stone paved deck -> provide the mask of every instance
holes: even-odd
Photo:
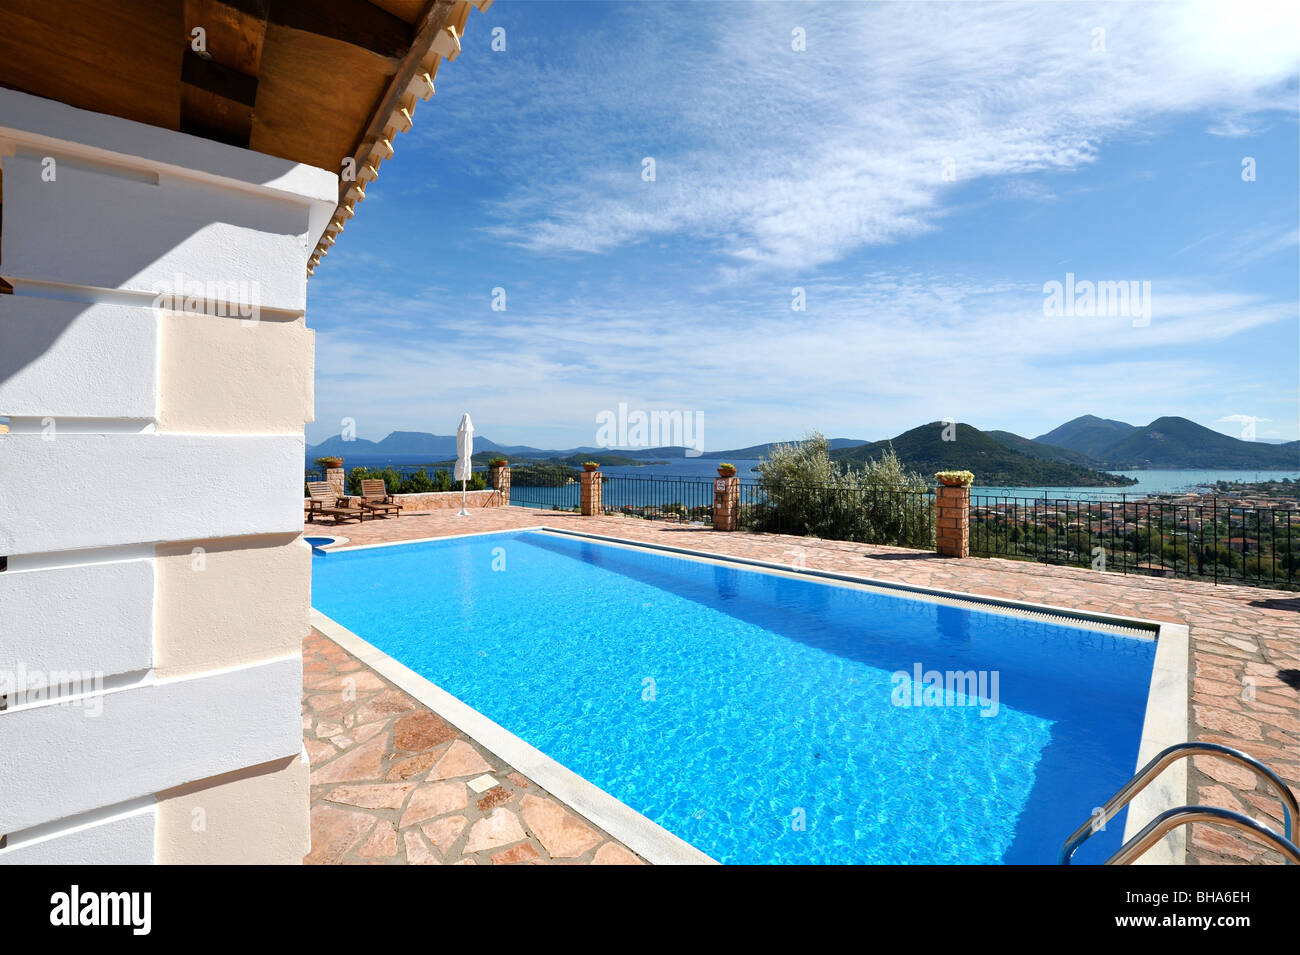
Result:
[[[1145,618],[1189,626],[1192,652],[1187,738],[1222,743],[1244,750],[1265,762],[1300,793],[1300,595],[1274,590],[1112,574],[1019,561],[981,558],[958,560],[912,550],[787,536],[715,532],[707,528],[619,517],[585,518],[572,513],[509,507],[476,510],[468,519],[444,512],[351,523],[340,531],[359,544],[548,525],[735,556],[756,558],[904,583]],[[1189,799],[1245,812],[1280,831],[1282,814],[1277,802],[1248,772],[1216,758],[1196,757],[1189,768]],[[1192,864],[1281,863],[1281,857],[1230,831],[1197,824],[1191,830],[1188,856]],[[313,813],[320,804],[313,786]]]
[[[633,853],[550,797],[547,792],[481,747],[314,629],[304,642],[303,732],[310,763],[312,852],[303,860],[308,864],[386,864],[443,865],[581,863],[606,864],[644,864]]]

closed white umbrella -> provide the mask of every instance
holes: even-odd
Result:
[[[466,504],[466,482],[470,479],[472,472],[473,439],[474,429],[469,414],[464,413],[457,430],[457,459],[455,467],[454,479],[462,482],[462,507],[457,516],[469,516]]]

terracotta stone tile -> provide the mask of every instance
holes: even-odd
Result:
[[[407,779],[427,772],[441,756],[443,750],[437,750],[404,759],[392,764],[388,771],[387,776],[388,780],[398,780]]]
[[[368,671],[364,671],[338,675],[319,684],[316,689],[320,691],[330,691],[345,695],[352,692],[354,698],[358,695],[386,689],[387,685],[385,681],[375,673]]]
[[[339,735],[343,733],[345,728],[342,722],[323,719],[316,724],[315,735],[321,739],[328,739]]]
[[[1231,712],[1225,709],[1201,705],[1196,705],[1193,710],[1196,722],[1207,729],[1231,734],[1241,739],[1253,740],[1261,738],[1261,732],[1257,720],[1240,713]]]
[[[1201,824],[1192,826],[1191,845],[1209,852],[1222,854],[1249,862],[1256,858],[1261,852],[1236,837]]]
[[[394,749],[421,752],[455,739],[458,734],[447,723],[430,711],[421,709],[401,717],[394,726]]]
[[[329,802],[340,803],[371,809],[396,809],[401,807],[417,784],[413,783],[374,784],[355,786],[342,786],[329,791],[323,798]]]
[[[635,854],[616,842],[607,842],[598,849],[593,857],[592,864],[599,865],[645,865],[644,861],[638,858]]]
[[[450,747],[434,766],[429,774],[428,779],[447,779],[460,777],[475,776],[492,771],[491,767],[473,746],[463,740],[458,739],[452,742]]]
[[[310,764],[315,765],[329,759],[338,754],[338,750],[327,742],[304,736],[304,744]]]
[[[579,856],[602,841],[595,831],[562,806],[552,800],[528,794],[522,798],[521,813],[525,822],[552,858],[570,858]]]
[[[486,791],[476,804],[477,808],[483,813],[495,807],[509,803],[514,797],[513,793],[503,787],[498,785]]]
[[[536,849],[529,843],[523,843],[510,849],[499,852],[491,856],[492,865],[503,865],[527,863],[535,863],[540,861],[540,856]]]
[[[375,780],[380,777],[386,740],[382,738],[376,738],[349,751],[311,772],[310,780],[313,785],[332,782],[360,781]]]
[[[465,844],[465,852],[477,852],[509,845],[524,840],[526,836],[515,813],[505,808],[497,808],[489,815],[475,822],[471,828]]]
[[[375,818],[364,813],[318,805],[312,808],[310,816],[311,836],[311,851],[304,861],[310,864],[329,864],[339,862],[350,850],[361,842],[374,826]]]
[[[466,808],[468,804],[467,789],[462,782],[436,782],[423,784],[412,794],[398,826],[404,828],[430,818]]]
[[[452,846],[468,824],[467,818],[461,814],[438,819],[421,827],[423,832],[440,852],[444,852]]]
[[[390,858],[396,855],[397,851],[396,829],[391,822],[385,819],[379,819],[372,834],[364,846],[359,849],[357,854],[362,857],[369,858]]]
[[[407,863],[411,865],[441,865],[440,861],[419,833],[415,831],[407,831],[402,834],[405,847]]]
[[[416,702],[399,690],[391,689],[383,692],[356,711],[355,715],[357,723],[367,723],[379,720],[385,720],[409,712],[417,707]]]

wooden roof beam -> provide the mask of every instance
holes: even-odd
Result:
[[[381,56],[398,60],[406,56],[416,37],[416,31],[404,21],[365,0],[270,0],[269,21],[277,25],[329,38],[360,47]]]
[[[204,58],[191,49],[187,49],[182,64],[182,82],[250,108],[255,104],[258,81],[257,77],[248,75],[209,58]]]

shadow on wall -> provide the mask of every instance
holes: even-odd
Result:
[[[95,164],[58,155],[40,156],[23,149],[0,159],[3,188],[3,242],[0,246],[0,276],[15,288],[0,298],[0,413],[15,417],[53,415],[86,416],[85,395],[96,394],[94,417],[154,417],[158,323],[155,307],[223,315],[231,319],[294,320],[305,311],[305,272],[311,212],[307,205],[149,172]],[[205,275],[191,274],[195,262],[205,263]],[[123,378],[145,377],[134,389]],[[64,282],[104,292],[64,288]],[[285,162],[268,158],[281,174]],[[204,142],[205,151],[226,148]]]

